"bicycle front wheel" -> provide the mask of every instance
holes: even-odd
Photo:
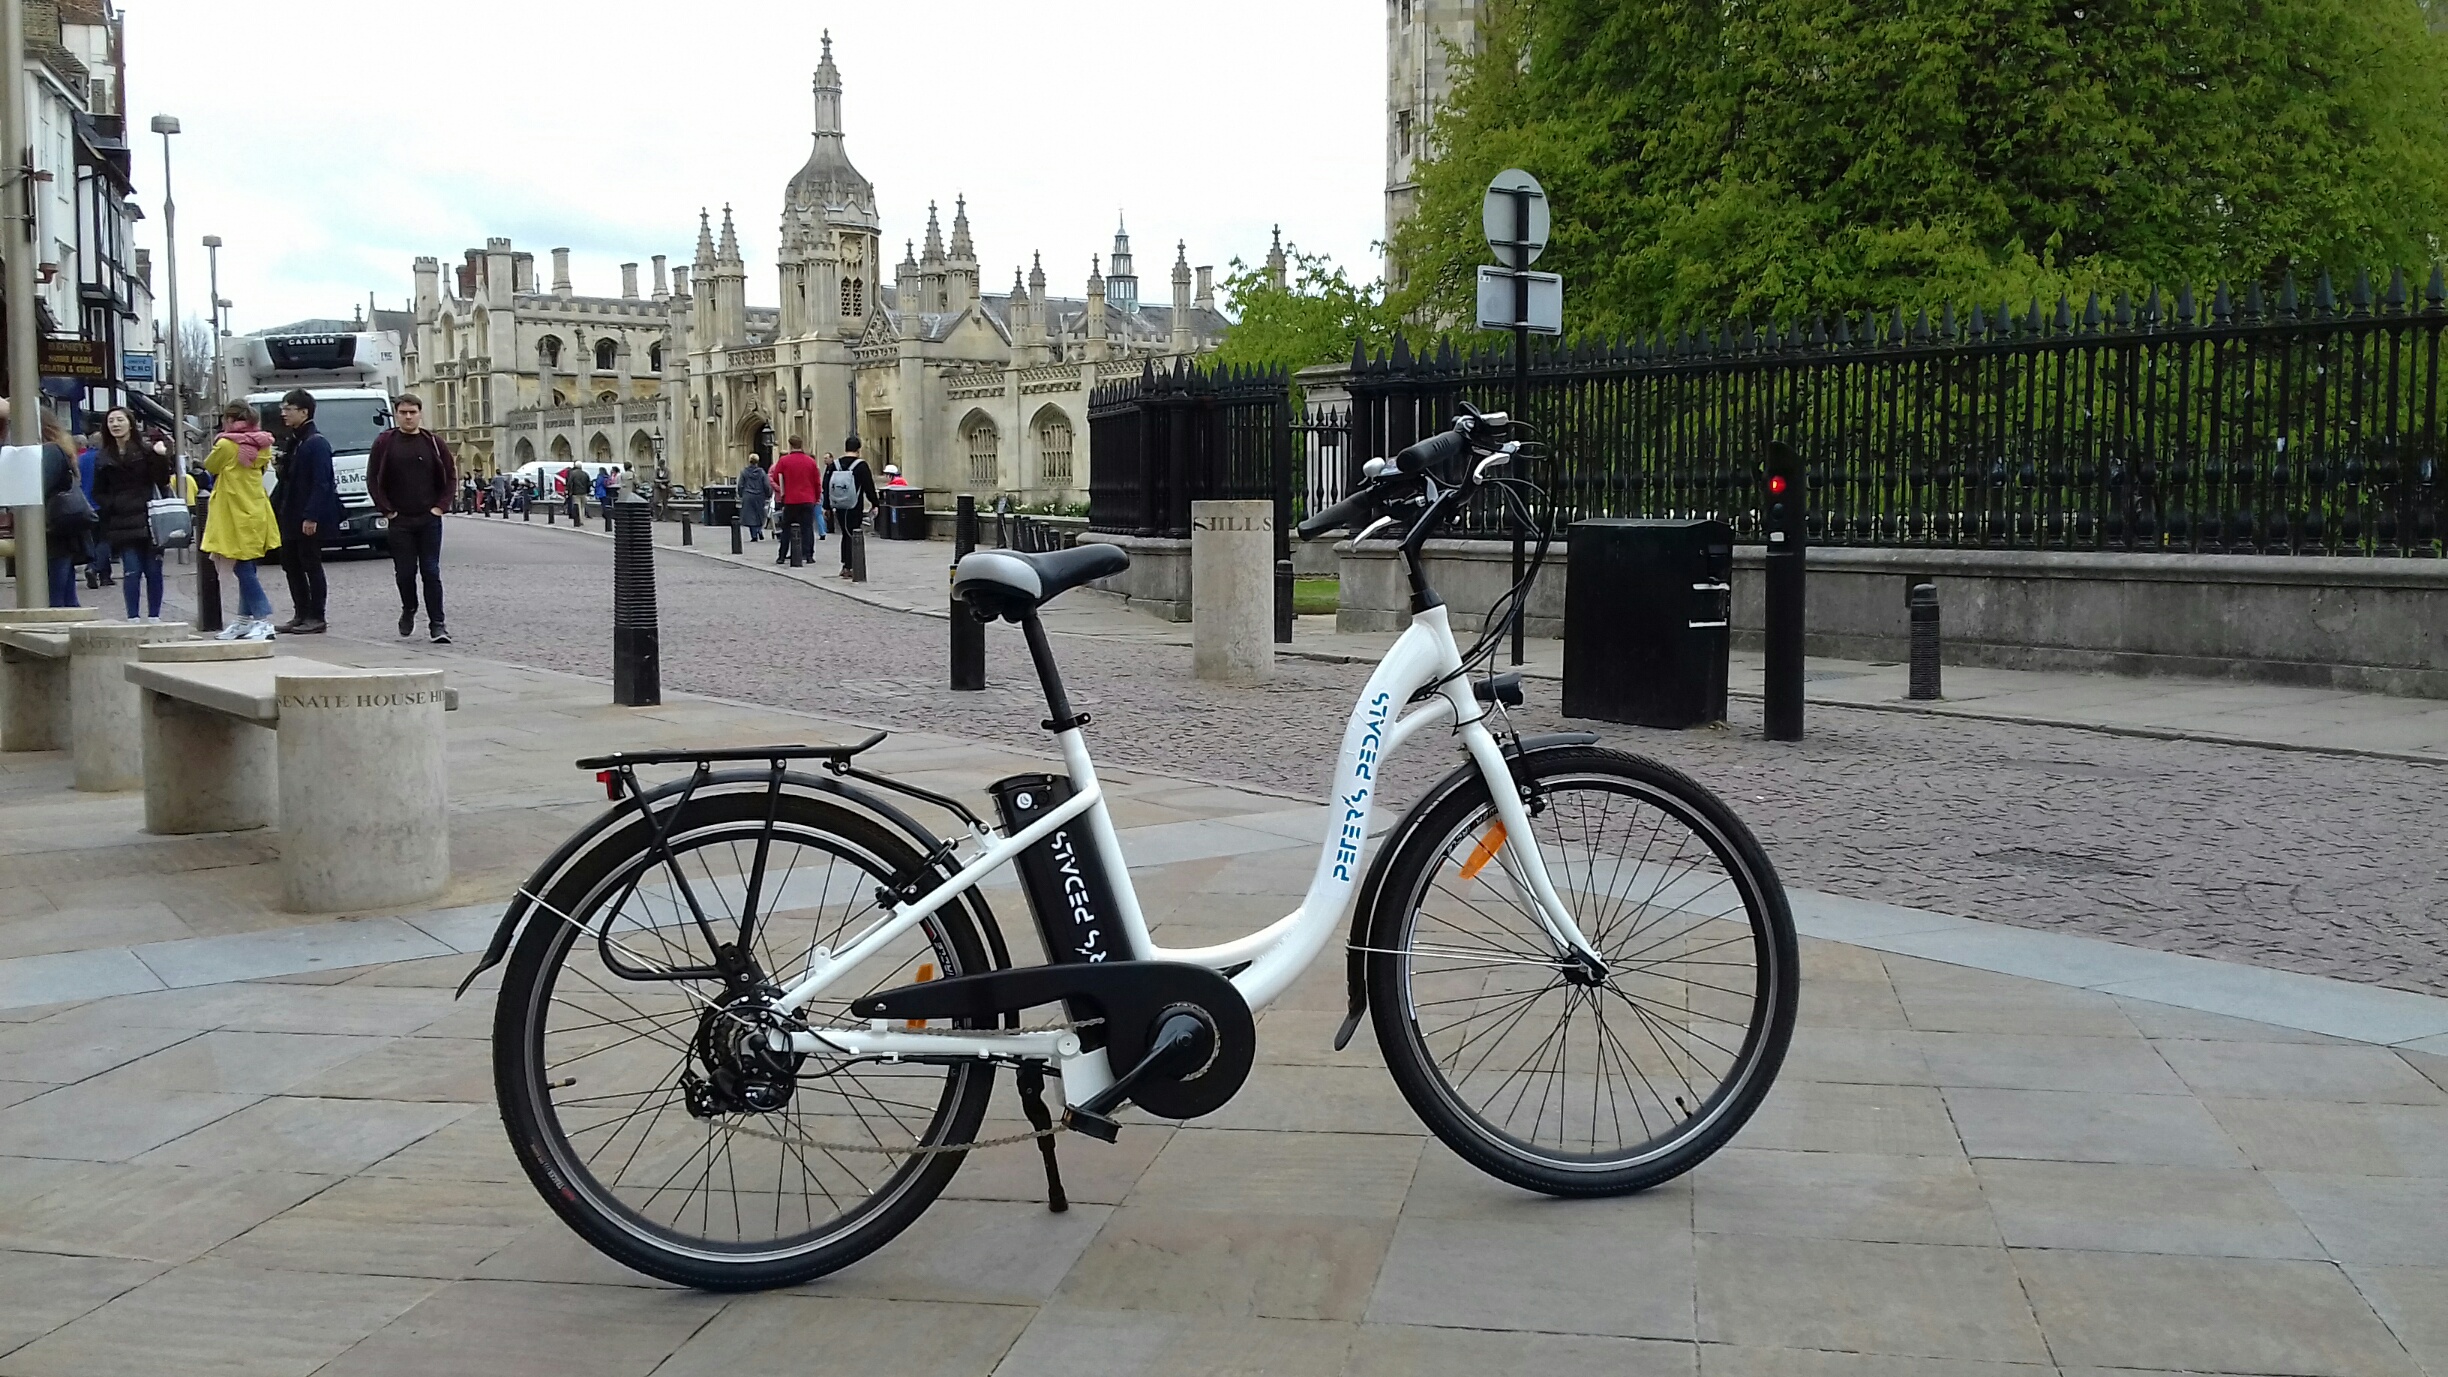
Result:
[[[985,1113],[993,1070],[981,1062],[864,1062],[822,1055],[762,1054],[752,1033],[864,1026],[847,1012],[850,1001],[894,984],[980,972],[988,965],[972,920],[957,902],[915,927],[793,1015],[768,1007],[822,953],[840,951],[884,914],[877,893],[925,864],[908,843],[851,810],[804,793],[784,792],[769,827],[764,784],[712,787],[668,810],[670,861],[655,857],[645,819],[614,829],[552,877],[505,970],[494,1031],[497,1096],[514,1147],[531,1180],[561,1219],[600,1250],[640,1272],[685,1285],[731,1291],[794,1284],[854,1262],[911,1224],[948,1182]],[[745,950],[757,975],[747,988],[716,973],[718,943]],[[744,910],[756,916],[742,944]]]
[[[1687,1171],[1731,1138],[1767,1094],[1790,1037],[1797,1003],[1798,951],[1784,892],[1758,842],[1723,803],[1679,772],[1646,758],[1590,746],[1535,752],[1517,770],[1535,836],[1508,840],[1483,782],[1461,788],[1406,828],[1389,863],[1370,925],[1368,976],[1375,1028],[1389,1068],[1409,1102],[1436,1135],[1481,1170],[1523,1187],[1558,1195],[1608,1195],[1644,1189]],[[1559,956],[1505,844],[1534,841],[1553,885],[1604,963],[1603,977]]]

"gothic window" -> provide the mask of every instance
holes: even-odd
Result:
[[[970,427],[966,435],[970,464],[969,481],[973,488],[992,490],[998,483],[998,447],[999,437],[996,427],[989,421],[981,419]]]
[[[1413,22],[1414,14],[1414,0],[1401,0],[1400,9],[1401,22],[1406,28]]]
[[[660,373],[663,368],[663,345],[659,341],[649,345],[648,356],[650,371]]]
[[[609,372],[615,370],[617,354],[617,342],[609,337],[597,341],[594,348],[595,369],[599,372]]]
[[[1049,413],[1038,421],[1037,437],[1041,460],[1041,475],[1047,484],[1069,484],[1073,477],[1073,431],[1069,422],[1058,413]]]
[[[1408,110],[1398,111],[1396,117],[1399,152],[1402,157],[1412,156],[1414,136],[1413,113]]]
[[[540,363],[547,369],[560,367],[562,343],[557,336],[547,335],[540,340],[538,346]]]
[[[599,393],[596,398],[597,403],[612,403],[618,400],[617,393],[607,390]]]
[[[854,316],[863,315],[863,279],[854,279],[851,284],[851,301],[850,314]]]
[[[839,309],[841,314],[847,316],[853,314],[853,293],[851,281],[845,277],[840,284],[840,296]]]

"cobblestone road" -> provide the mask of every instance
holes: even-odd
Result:
[[[1792,884],[2019,924],[2080,930],[2130,943],[2448,994],[2448,772],[2418,764],[2116,737],[2078,731],[1831,709],[1815,711],[1802,744],[1761,741],[1756,706],[1738,703],[1727,731],[1668,733],[1605,725],[1607,741],[1679,764],[1735,802]],[[943,622],[872,608],[757,571],[666,553],[658,566],[665,687],[1043,749],[1042,714],[1016,630],[990,631],[988,693],[945,692]],[[1187,649],[1062,636],[1056,646],[1100,760],[1314,796],[1365,667],[1287,661],[1265,691],[1225,689],[1190,678]],[[452,521],[446,553],[454,635],[469,654],[609,678],[610,542],[469,521]],[[338,630],[382,637],[396,608],[387,561],[335,565],[332,604]],[[1413,790],[1449,762],[1429,748],[1395,778]],[[1525,729],[1566,726],[1550,700],[1521,715]]]

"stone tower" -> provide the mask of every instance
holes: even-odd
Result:
[[[787,185],[783,210],[786,250],[781,262],[786,334],[826,333],[847,341],[858,338],[878,304],[881,279],[880,222],[873,185],[849,162],[844,144],[841,76],[833,57],[828,30],[823,36],[821,58],[814,76],[814,129],[811,156]]]
[[[1387,51],[1385,237],[1390,243],[1396,226],[1409,216],[1417,201],[1416,163],[1428,150],[1428,134],[1437,112],[1450,95],[1455,75],[1450,55],[1475,51],[1479,0],[1387,0]],[[1400,269],[1389,257],[1384,275],[1390,285],[1400,285]]]
[[[1107,298],[1114,307],[1125,312],[1135,312],[1138,302],[1138,280],[1134,272],[1130,245],[1126,227],[1118,214],[1116,233],[1105,279]]]

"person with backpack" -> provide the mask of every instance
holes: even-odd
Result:
[[[863,513],[880,502],[871,470],[860,454],[861,439],[855,433],[845,440],[844,451],[824,476],[826,505],[841,536],[841,570],[838,577],[847,580],[853,577],[853,537],[860,532]]]
[[[82,488],[89,503],[96,503],[96,476],[103,449],[103,424],[92,420],[89,413],[89,423],[83,445],[76,457]],[[98,523],[88,542],[89,561],[85,576],[85,584],[88,589],[112,586],[113,547]]]
[[[816,460],[804,451],[802,438],[792,435],[788,452],[774,460],[771,477],[782,504],[781,549],[775,562],[800,568],[813,555],[815,511],[822,484],[822,471]]]
[[[316,398],[300,388],[285,394],[280,403],[280,415],[289,434],[286,446],[275,464],[279,482],[273,494],[273,507],[281,528],[281,564],[292,597],[293,617],[275,630],[280,634],[320,634],[326,631],[327,582],[323,567],[321,533],[338,529],[344,517],[337,495],[331,445],[315,424]]]
[[[164,593],[163,551],[154,534],[150,507],[155,499],[168,497],[172,476],[169,458],[145,443],[136,426],[134,416],[127,408],[117,407],[108,412],[95,475],[95,503],[99,520],[99,540],[116,552],[123,565],[122,593],[128,619],[139,617],[140,581],[146,598],[144,615],[159,620]]]
[[[78,607],[76,568],[82,564],[97,521],[95,511],[81,481],[79,465],[68,449],[69,436],[57,420],[47,414],[42,417],[42,480],[45,502],[46,552],[50,607]]]
[[[414,395],[403,395],[393,400],[394,427],[377,435],[368,461],[367,495],[388,520],[387,538],[403,609],[398,622],[399,636],[413,634],[421,581],[430,642],[436,645],[450,645],[439,566],[444,516],[455,487],[455,460],[437,433],[421,427],[422,401]]]

